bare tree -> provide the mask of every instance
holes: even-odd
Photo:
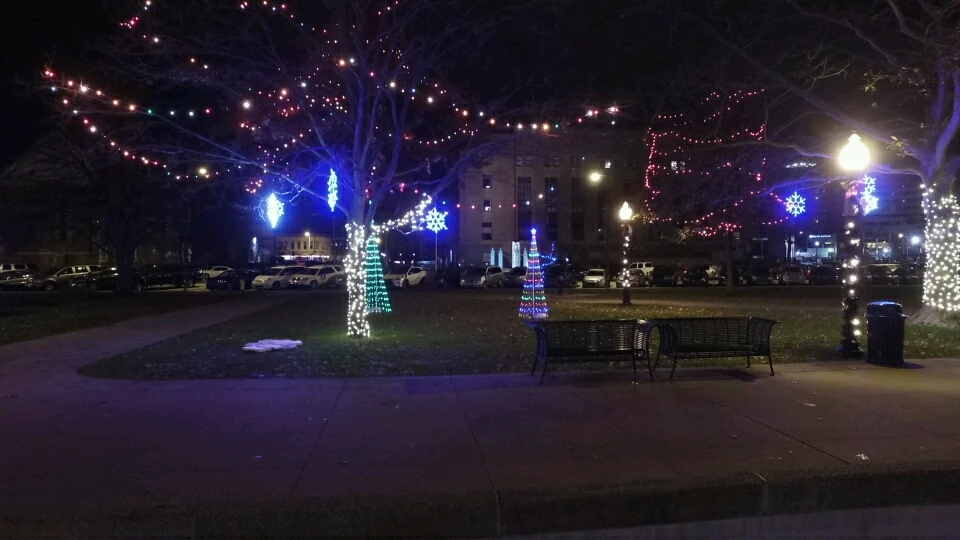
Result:
[[[698,103],[659,116],[647,133],[650,161],[644,181],[647,194],[647,206],[663,234],[684,242],[693,238],[721,237],[723,242],[728,287],[733,288],[733,235],[749,226],[769,227],[784,222],[783,210],[771,195],[782,186],[783,178],[775,173],[796,155],[792,150],[775,148],[765,144],[767,125],[765,91],[755,88],[715,89]]]
[[[136,166],[113,152],[108,152],[94,146],[78,144],[68,132],[57,131],[38,142],[0,175],[0,188],[7,218],[18,215],[26,219],[49,219],[53,213],[65,213],[58,220],[74,234],[112,256],[118,268],[117,292],[126,293],[133,290],[134,253],[147,236],[165,227],[170,209],[182,202],[184,184],[173,185],[168,175],[156,169]]]
[[[698,16],[701,28],[730,50],[736,52],[755,73],[796,98],[786,104],[795,110],[827,120],[819,125],[826,134],[820,145],[806,147],[805,154],[832,158],[852,130],[871,140],[874,156],[882,160],[873,167],[879,171],[913,174],[920,183],[926,226],[926,271],[923,297],[924,307],[915,319],[921,322],[941,322],[944,315],[960,312],[960,230],[960,208],[956,193],[960,156],[956,138],[960,125],[960,65],[956,52],[960,43],[960,1],[935,2],[927,0],[889,0],[873,2],[807,2],[779,0],[747,14],[725,1],[711,3],[711,10]],[[795,145],[789,140],[776,141]]]
[[[118,96],[104,88],[80,88],[83,81],[51,72],[47,75],[67,97],[65,108],[95,124],[120,119],[141,126],[135,141],[139,154],[187,177],[223,177],[246,183],[261,197],[272,192],[285,201],[303,195],[324,199],[347,216],[349,305],[347,327],[349,336],[367,337],[363,255],[367,240],[393,226],[417,227],[430,198],[412,202],[389,194],[403,191],[429,195],[443,187],[492,144],[474,136],[480,127],[498,123],[496,102],[483,110],[443,82],[444,69],[465,42],[480,47],[494,22],[482,2],[419,0],[399,2],[330,0],[303,5],[304,12],[294,13],[289,5],[269,2],[212,1],[183,7],[142,5],[139,14],[126,20],[127,31],[104,47],[108,60],[101,74],[108,83],[149,95],[153,106]]]

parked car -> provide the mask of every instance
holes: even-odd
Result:
[[[898,284],[899,280],[896,275],[888,266],[882,265],[869,265],[864,270],[864,276],[868,284],[873,285],[889,285]]]
[[[515,267],[506,272],[503,278],[503,287],[523,287],[526,281],[528,273],[527,267],[521,267]]]
[[[12,270],[0,273],[0,290],[38,290],[42,288],[45,275],[39,272],[30,270]]]
[[[52,291],[60,289],[82,287],[86,288],[90,286],[87,275],[93,272],[100,272],[102,268],[98,265],[76,265],[74,266],[66,266],[54,269],[49,272],[44,276],[41,287],[44,291]]]
[[[460,287],[477,288],[486,288],[502,286],[504,276],[501,268],[496,266],[489,266],[485,267],[469,267],[465,269],[461,277],[460,282]]]
[[[606,288],[608,285],[608,278],[607,271],[602,268],[590,268],[583,277],[583,284],[584,288],[590,287],[599,288]]]
[[[215,277],[228,270],[232,270],[232,268],[228,266],[224,266],[214,266],[208,269],[202,270],[203,279],[208,279],[212,277]]]
[[[405,289],[418,286],[424,283],[427,277],[427,272],[423,268],[418,266],[399,265],[395,265],[383,276],[388,286],[398,287]]]
[[[222,271],[213,276],[206,279],[205,286],[208,290],[243,290],[245,288],[245,274],[238,270],[231,269]]]
[[[628,268],[633,269],[637,269],[641,270],[643,274],[647,277],[649,277],[653,270],[655,265],[650,262],[635,262],[630,264]]]
[[[650,286],[676,286],[682,283],[682,268],[677,266],[661,265],[656,265],[652,271],[649,282]]]
[[[741,275],[741,283],[747,285],[769,285],[774,284],[773,275],[769,266],[757,265],[748,268],[746,272]]]
[[[116,290],[119,273],[117,266],[104,269],[97,273],[91,273],[89,276],[92,290],[103,291],[107,291]],[[134,269],[132,277],[132,291],[139,292],[145,288],[145,282]]]
[[[27,264],[23,263],[0,263],[0,273],[4,272],[13,271],[25,271],[30,270]]]
[[[262,290],[267,289],[277,290],[287,288],[292,277],[305,271],[306,267],[295,265],[283,265],[281,266],[276,266],[266,269],[252,281],[253,288]]]
[[[289,286],[292,288],[307,288],[314,290],[321,288],[336,288],[344,285],[346,281],[346,276],[342,267],[335,265],[316,265],[306,268],[302,273],[294,275],[290,279]]]
[[[625,286],[632,287],[636,287],[645,286],[647,279],[647,277],[642,268],[628,268],[626,272],[626,281],[624,278],[624,272],[622,271],[617,274],[616,281],[616,286],[623,289]]]
[[[831,266],[821,266],[823,265],[811,267],[808,279],[810,285],[836,285],[840,284],[840,273],[838,269]]]
[[[189,288],[202,281],[203,277],[202,269],[193,265],[187,265],[186,270],[182,264],[169,264],[165,265],[154,265],[141,268],[139,273],[147,287],[163,285],[180,287],[185,286]]]
[[[548,288],[557,288],[561,287],[568,288],[576,288],[582,279],[580,272],[573,265],[567,264],[555,264],[548,267],[544,272],[544,286]]]
[[[710,283],[710,271],[708,265],[700,265],[696,266],[693,266],[683,271],[682,280],[682,284],[690,286],[708,286]]]
[[[782,267],[780,274],[780,283],[783,285],[798,285],[807,283],[807,277],[803,270],[800,266],[792,265]]]
[[[439,286],[446,288],[455,288],[459,287],[462,271],[458,265],[450,265],[440,269],[436,274],[435,279]]]
[[[900,285],[918,285],[922,284],[923,276],[923,267],[912,265],[902,265],[897,270],[895,274]]]

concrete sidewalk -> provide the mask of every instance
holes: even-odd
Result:
[[[677,382],[631,385],[632,372],[549,374],[543,386],[525,374],[416,378],[136,382],[84,379],[73,372],[80,364],[271,305],[266,296],[221,313],[216,305],[56,338],[46,346],[36,341],[0,348],[0,534],[171,535],[425,535],[488,536],[543,533],[893,504],[939,504],[960,502],[960,479],[951,460],[960,460],[960,362],[933,359],[903,370],[877,368],[858,361],[778,366],[777,377],[764,376],[764,367],[744,371],[680,370]]]

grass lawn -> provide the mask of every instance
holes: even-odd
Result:
[[[0,344],[4,344],[49,336],[119,322],[137,317],[158,314],[227,300],[237,296],[226,293],[209,293],[205,291],[150,291],[132,296],[117,296],[111,293],[57,293],[29,292],[0,294]]]
[[[533,332],[518,321],[519,291],[510,294],[481,291],[392,293],[393,313],[370,316],[374,336],[363,341],[345,337],[345,294],[303,293],[278,308],[246,316],[82,367],[81,374],[94,377],[132,379],[181,379],[460,374],[512,372],[530,370],[535,344]],[[619,307],[612,295],[610,304],[585,302],[598,296],[550,296],[552,319],[650,318],[648,317],[750,315],[775,318],[781,321],[773,333],[774,362],[798,362],[836,358],[840,324],[839,313],[832,315],[795,308],[781,308],[739,310],[672,307],[667,300],[662,306]],[[960,357],[960,342],[952,330],[909,326],[907,333],[907,358]],[[269,338],[301,339],[305,344],[294,350],[258,354],[239,351],[245,342]],[[600,369],[615,363],[568,364],[557,369]],[[711,365],[744,365],[744,359],[717,360]],[[778,302],[773,289],[771,304]]]

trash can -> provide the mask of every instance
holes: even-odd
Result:
[[[900,304],[889,301],[879,301],[866,304],[866,316],[868,325],[867,354],[867,362],[893,367],[901,367],[904,362],[904,346],[905,316]]]

